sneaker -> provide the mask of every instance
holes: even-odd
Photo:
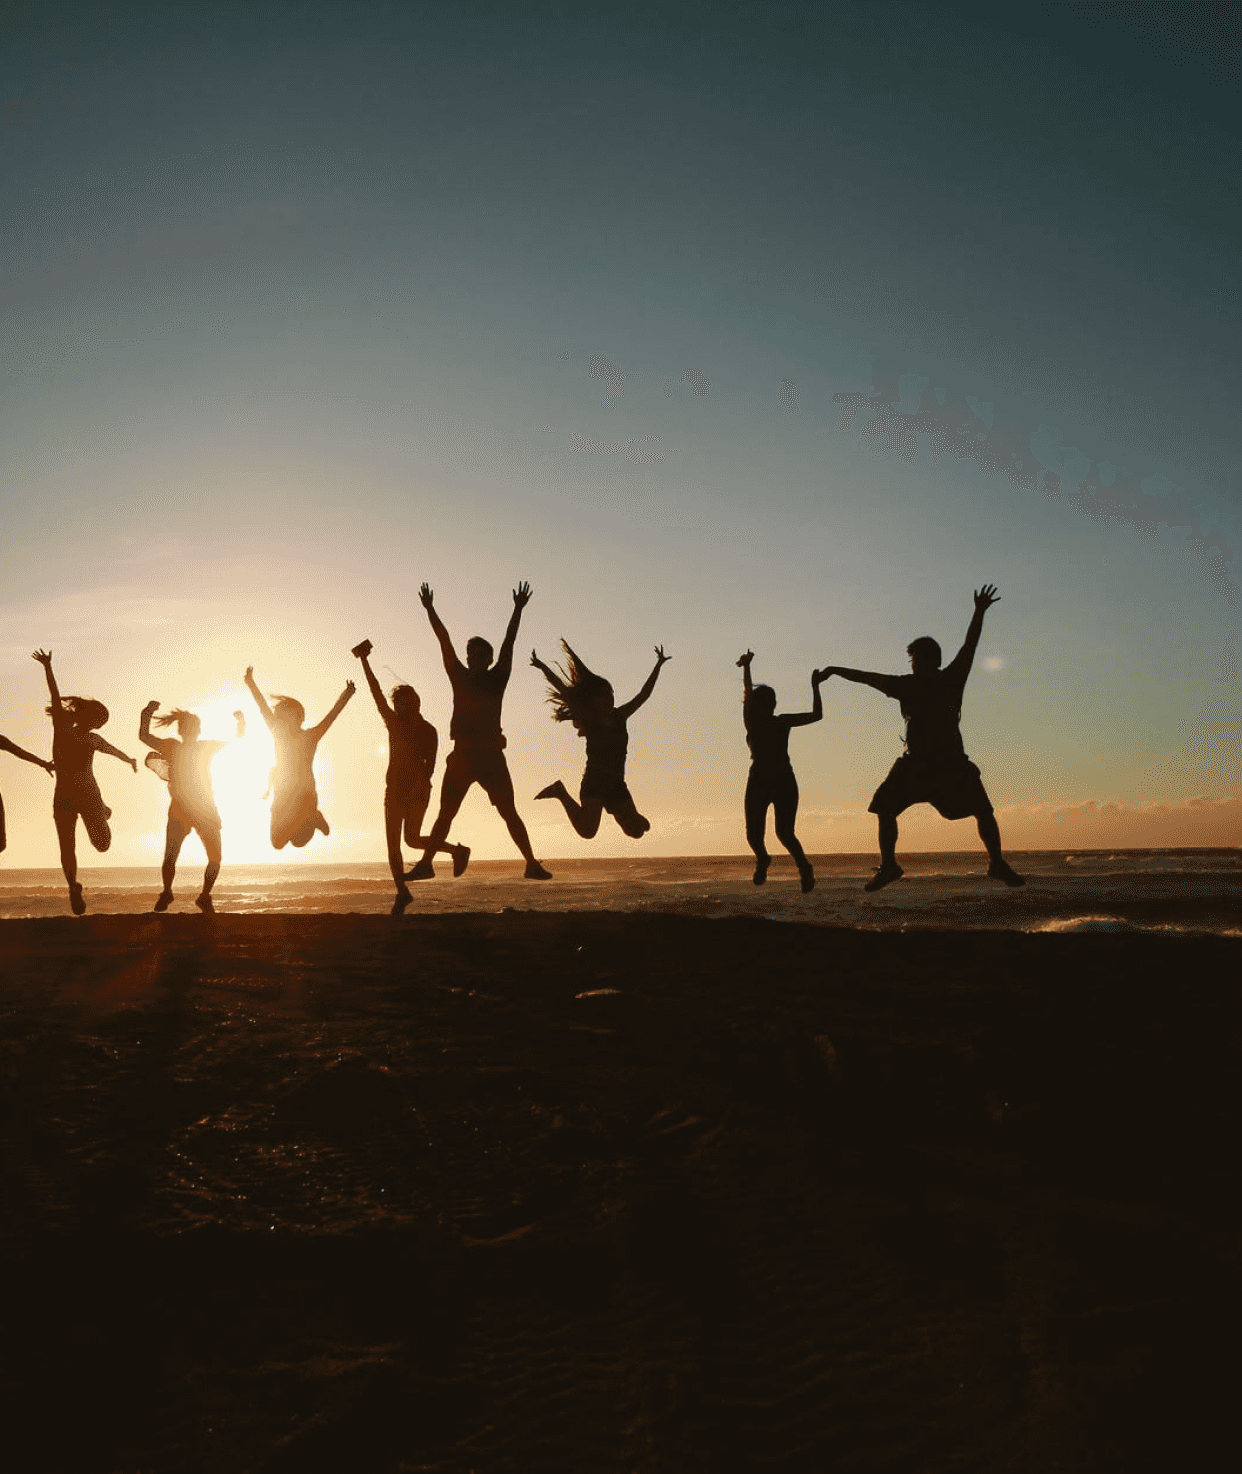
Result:
[[[801,890],[804,894],[811,892],[814,888],[815,884],[815,878],[813,869],[809,863],[804,867],[800,868],[799,872],[800,876]]]
[[[196,897],[194,903],[200,910],[204,914],[215,914],[213,901],[211,896],[205,892]]]
[[[159,896],[153,906],[153,911],[158,913],[166,911],[172,903],[174,896],[172,890],[165,890]]]
[[[471,853],[470,847],[463,845],[459,845],[454,848],[452,859],[452,871],[454,878],[460,877],[466,870]]]
[[[904,870],[895,862],[887,864],[882,864],[876,871],[872,879],[863,887],[866,892],[876,892],[904,876]]]
[[[432,862],[429,858],[423,858],[413,868],[405,873],[404,878],[418,880],[434,878],[434,868]]]
[[[85,914],[87,909],[81,885],[74,882],[70,887],[70,902],[73,913],[78,916]]]
[[[763,857],[756,860],[755,868],[752,877],[752,883],[757,886],[761,886],[765,883],[768,870],[771,863],[771,857]]]

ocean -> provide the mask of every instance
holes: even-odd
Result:
[[[1028,882],[1015,890],[987,878],[981,850],[902,855],[906,877],[873,896],[861,890],[876,864],[873,854],[814,855],[817,884],[812,894],[802,895],[791,861],[777,857],[764,887],[752,885],[749,856],[597,858],[548,861],[555,877],[549,882],[524,881],[520,861],[475,861],[459,880],[444,861],[431,882],[413,883],[414,900],[406,915],[506,911],[667,913],[712,918],[738,916],[875,930],[1155,931],[1242,936],[1242,848],[1012,852],[1009,859]],[[218,912],[382,914],[391,906],[393,883],[385,864],[279,863],[225,866],[214,893]],[[83,867],[80,872],[90,914],[149,912],[161,885],[156,868]],[[68,915],[67,889],[59,870],[0,869],[0,919]],[[173,911],[193,911],[202,871],[196,863],[180,867]]]

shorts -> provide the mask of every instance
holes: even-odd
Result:
[[[994,810],[982,782],[979,768],[964,755],[933,763],[906,754],[898,758],[873,796],[869,809],[873,814],[895,816],[914,804],[925,802],[933,806],[942,817],[953,820],[989,814]]]
[[[187,807],[174,800],[170,804],[168,819],[169,826],[175,825],[187,834],[195,830],[201,835],[212,833],[219,835],[223,827],[219,813],[214,807],[193,812]]]
[[[503,749],[499,747],[485,746],[464,747],[458,744],[448,754],[443,782],[445,786],[460,785],[463,792],[474,782],[480,785],[494,805],[513,801],[514,790]]]

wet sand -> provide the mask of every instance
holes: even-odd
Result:
[[[597,1470],[1112,1470],[1210,1468],[1225,1434],[1233,1383],[1220,1356],[1231,1256],[1237,940],[1198,936],[857,931],[741,917],[517,912],[422,916],[96,916],[0,922],[0,1055],[4,1062],[7,1443],[38,1450],[26,1468],[84,1471]]]

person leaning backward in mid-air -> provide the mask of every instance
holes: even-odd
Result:
[[[831,666],[820,672],[821,679],[835,675],[870,686],[898,701],[906,722],[905,753],[898,758],[873,797],[868,811],[877,815],[881,864],[864,889],[874,893],[905,874],[895,857],[899,815],[914,803],[929,802],[946,820],[974,817],[989,858],[988,876],[1015,887],[1025,883],[1003,857],[998,826],[977,766],[966,756],[960,731],[961,703],[988,607],[998,601],[995,585],[985,585],[974,594],[974,613],[961,649],[948,667],[941,669],[942,652],[938,643],[928,635],[915,639],[907,648],[911,664],[910,675],[896,676]]]
[[[419,595],[441,647],[444,666],[454,693],[450,732],[454,745],[448,755],[442,781],[439,812],[421,859],[408,874],[407,879],[433,878],[432,853],[443,847],[450,827],[471,785],[478,782],[507,825],[510,834],[526,862],[525,878],[550,879],[551,875],[534,856],[527,831],[515,807],[513,786],[504,754],[505,740],[501,727],[501,711],[504,693],[511,673],[513,652],[522,612],[532,593],[525,581],[512,592],[514,607],[499,654],[493,663],[493,647],[479,635],[467,641],[465,665],[458,659],[449,634],[434,608],[432,589],[424,582]]]

